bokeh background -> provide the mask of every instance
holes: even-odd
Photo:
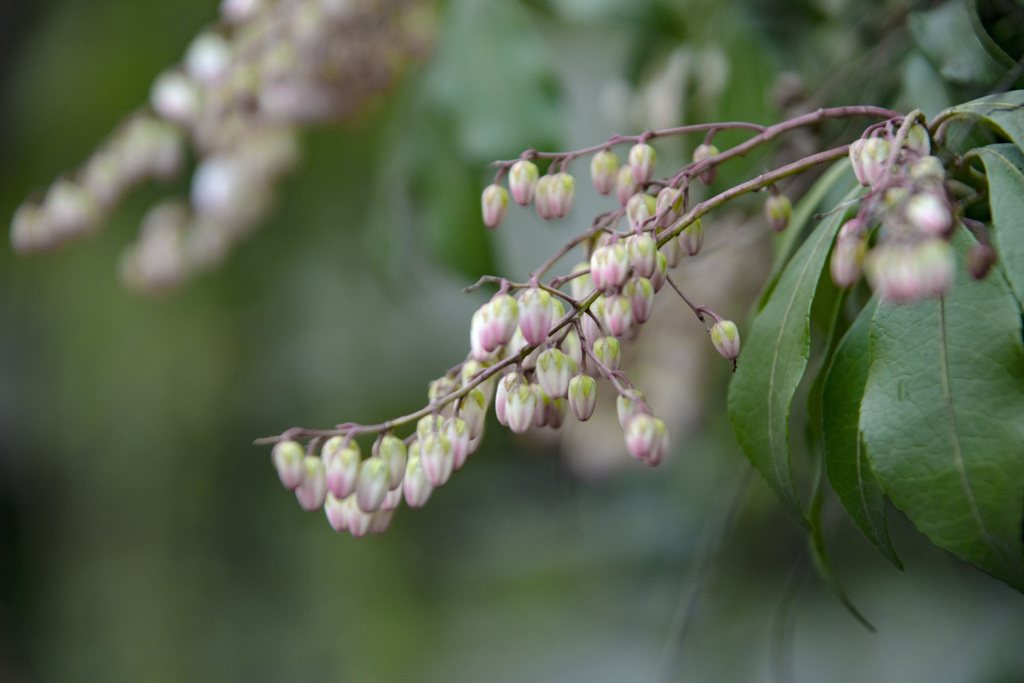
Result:
[[[743,460],[723,412],[729,368],[711,349],[703,329],[679,303],[660,297],[655,318],[627,353],[636,382],[670,423],[674,448],[668,463],[653,471],[626,458],[617,426],[594,422],[564,435],[513,436],[492,421],[482,448],[422,510],[400,509],[385,536],[358,540],[334,533],[321,515],[303,513],[253,440],[294,426],[327,427],[342,421],[377,422],[422,406],[428,382],[465,357],[470,316],[487,294],[460,292],[485,272],[520,278],[609,204],[588,186],[585,162],[576,162],[578,202],[568,220],[545,224],[515,206],[499,232],[487,234],[478,217],[479,191],[491,180],[486,164],[528,148],[567,149],[593,144],[615,133],[710,120],[773,121],[816,106],[863,103],[936,110],[1014,82],[1006,64],[1021,56],[1020,2],[939,3],[751,0],[740,2],[644,0],[448,0],[434,5],[432,54],[343,124],[309,128],[302,136],[302,160],[259,230],[219,268],[164,296],[144,297],[120,286],[117,263],[147,208],[162,195],[187,195],[189,178],[142,187],[96,237],[26,259],[0,248],[0,681],[867,681],[1024,681],[1024,600],[1020,594],[930,546],[894,509],[889,520],[905,574],[886,563],[832,504],[830,534],[833,564],[850,597],[878,630],[871,634],[849,615],[813,574],[803,535]],[[145,103],[155,75],[180,59],[192,36],[218,18],[216,0],[6,0],[0,7],[0,217],[85,159],[127,112]],[[690,293],[727,317],[743,321],[773,255],[756,196],[706,220],[707,249],[679,272]],[[836,125],[797,136],[721,171],[720,188],[853,131]],[[682,165],[698,139],[659,144],[659,168]],[[807,184],[797,180],[783,189],[796,198]]]

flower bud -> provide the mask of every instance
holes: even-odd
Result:
[[[681,248],[687,255],[692,256],[696,255],[700,250],[702,246],[704,237],[704,233],[701,221],[699,218],[687,226],[679,235],[679,240]]]
[[[533,200],[539,177],[537,166],[530,161],[521,159],[512,165],[509,172],[509,187],[513,198],[520,206],[525,206]]]
[[[724,320],[719,320],[712,327],[710,334],[713,343],[717,351],[724,357],[730,360],[734,360],[738,357],[740,349],[740,339],[737,326],[732,321]]]
[[[497,386],[495,400],[495,413],[499,423],[504,426],[508,426],[507,410],[508,400],[508,392],[513,386],[519,382],[519,377],[515,374],[510,373],[503,376],[499,379]]]
[[[451,443],[445,434],[440,432],[432,432],[419,439],[420,463],[424,473],[431,484],[435,488],[441,486],[447,482],[454,468],[454,457]]]
[[[101,215],[95,198],[79,184],[66,179],[58,179],[49,189],[42,205],[43,219],[53,232],[57,239],[62,240],[90,233],[98,227]]]
[[[403,490],[405,499],[408,505],[413,508],[422,507],[428,500],[434,488],[423,471],[418,453],[418,441],[416,445],[416,453],[412,453],[413,450],[410,446],[410,456],[407,462],[406,472],[403,481]]]
[[[683,208],[683,192],[681,188],[674,188],[666,185],[658,194],[655,207],[654,214],[661,216],[657,223],[660,228],[667,228],[677,221]]]
[[[359,509],[368,513],[376,511],[380,506],[389,489],[390,473],[388,464],[378,458],[371,457],[363,461],[360,467],[356,485],[355,494]]]
[[[287,489],[294,490],[302,483],[305,473],[304,461],[305,453],[303,448],[297,441],[279,441],[272,450],[272,459],[282,484]]]
[[[647,193],[638,192],[629,198],[626,205],[626,214],[631,231],[638,231],[648,227],[649,220],[654,214],[656,207],[656,199]]]
[[[616,196],[621,206],[625,207],[630,199],[638,190],[638,185],[634,179],[631,166],[627,165],[620,168],[616,177]]]
[[[568,391],[568,402],[571,409],[579,421],[587,421],[592,415],[596,407],[596,382],[593,378],[586,375],[580,374],[570,380]]]
[[[591,161],[590,169],[592,182],[599,193],[603,195],[609,194],[616,184],[616,178],[620,165],[619,159],[614,153],[609,150],[602,150],[594,155]]]
[[[454,470],[459,470],[464,464],[469,455],[470,431],[464,419],[457,417],[447,418],[444,424],[444,434],[448,440],[451,450],[452,465]]]
[[[908,129],[906,137],[904,141],[904,148],[918,157],[926,157],[931,154],[930,138],[927,129],[919,123],[915,123]]]
[[[631,331],[634,320],[631,299],[621,294],[617,294],[606,297],[604,322],[609,331],[616,337],[622,337]]]
[[[626,394],[619,394],[616,399],[617,416],[621,428],[625,429],[627,422],[634,416],[641,413],[649,413],[650,410],[646,403],[645,397],[643,393],[637,390],[631,390]]]
[[[394,490],[400,487],[406,466],[407,450],[403,440],[391,434],[386,434],[375,445],[376,452],[374,455],[387,465],[389,473],[388,490]]]
[[[926,184],[939,183],[944,182],[946,176],[945,169],[940,159],[935,156],[923,156],[913,163],[910,169],[911,177],[919,183]]]
[[[304,456],[303,461],[304,476],[302,481],[295,490],[296,497],[301,507],[308,512],[315,511],[323,506],[327,492],[324,467],[320,458],[313,456]]]
[[[788,197],[781,195],[770,195],[766,201],[764,207],[767,220],[770,228],[775,232],[782,232],[788,225],[791,218],[792,210],[792,206]]]
[[[601,325],[603,325],[605,297],[604,295],[599,295],[592,304],[588,312],[582,315],[582,329],[585,340],[593,340],[605,335],[607,333],[601,329]]]
[[[953,226],[953,218],[952,213],[947,203],[937,195],[929,192],[915,193],[908,199],[904,209],[905,216],[908,222],[929,237],[940,237],[949,233]]]
[[[471,345],[474,349],[474,355],[478,360],[482,360],[477,354],[477,348],[484,354],[489,354],[510,341],[518,326],[518,305],[515,299],[507,294],[498,293],[474,315],[471,331]]]
[[[357,445],[354,441],[350,441],[348,446],[332,448],[330,456],[326,458],[322,455],[322,459],[326,464],[326,484],[329,491],[336,497],[340,499],[348,497],[355,489],[360,468],[361,456]],[[328,444],[335,440],[331,438],[324,447],[323,453],[328,453]],[[340,441],[342,437],[335,437]]]
[[[668,435],[666,427],[663,421],[648,414],[641,413],[632,417],[624,428],[625,441],[628,451],[635,457],[651,466],[657,466],[663,461],[668,450]]]
[[[602,337],[597,339],[593,344],[593,353],[599,362],[611,370],[615,371],[619,370],[621,362],[621,346],[618,340],[613,337]]]
[[[841,229],[833,250],[830,262],[830,269],[832,278],[837,287],[844,288],[850,287],[858,281],[861,275],[862,266],[867,248],[867,242],[866,235],[861,236],[852,232],[845,237]],[[844,228],[851,222],[848,221]]]
[[[661,246],[659,252],[666,258],[666,268],[674,268],[679,265],[685,254],[678,236],[670,239]]]
[[[976,244],[969,249],[967,256],[967,263],[968,269],[973,279],[977,280],[981,280],[985,278],[996,260],[996,252],[991,246],[984,244]]]
[[[635,273],[643,277],[650,277],[654,272],[656,265],[657,246],[651,234],[647,232],[631,235],[627,238],[626,245],[629,255],[630,263]]]
[[[602,291],[614,291],[624,283],[628,277],[630,265],[629,252],[624,245],[617,243],[595,249],[590,261],[591,275],[596,288]]]
[[[623,294],[631,299],[633,318],[638,325],[644,323],[649,317],[653,307],[655,291],[650,280],[643,277],[633,277],[623,286]]]
[[[399,506],[403,497],[403,488],[401,484],[397,488],[388,491],[381,505],[380,510],[385,511],[393,511]],[[402,477],[404,481],[405,469],[403,467]]]
[[[476,438],[482,433],[484,425],[487,405],[488,403],[485,393],[478,387],[472,389],[460,400],[458,414],[465,422],[469,430],[470,438]]]
[[[551,328],[553,310],[551,306],[551,295],[546,291],[539,288],[530,288],[523,291],[519,298],[518,309],[518,326],[527,344],[535,346],[541,344],[546,340]]]
[[[570,328],[563,339],[559,346],[560,350],[569,358],[578,365],[582,362],[583,354],[580,338],[575,328]]]
[[[485,226],[491,229],[496,229],[504,219],[507,214],[508,206],[508,190],[497,184],[491,184],[483,191],[481,200],[483,219]]]
[[[653,175],[656,158],[655,150],[649,145],[645,143],[638,143],[631,148],[628,155],[628,161],[632,176],[637,185],[641,186],[649,182]]]
[[[345,515],[349,532],[354,538],[361,538],[368,533],[372,520],[372,513],[367,513],[359,508],[355,495],[353,494],[346,499],[344,503],[345,509]]]
[[[417,437],[422,441],[428,434],[438,432],[442,429],[444,418],[436,414],[431,414],[423,417],[418,420],[416,429]]]
[[[665,253],[661,250],[659,250],[656,257],[656,267],[649,279],[655,292],[659,292],[667,280],[668,264],[668,260]],[[678,240],[674,239],[668,242],[677,244],[677,249],[681,254],[681,248],[678,244]]]
[[[535,396],[534,412],[531,426],[538,428],[548,426],[549,407],[552,400],[539,384],[532,383],[528,386]]]
[[[550,398],[544,403],[545,413],[544,420],[547,427],[557,430],[563,425],[568,411],[568,402],[566,398]]]
[[[554,207],[552,199],[554,190],[554,176],[550,175],[543,175],[537,182],[534,197],[535,206],[539,217],[545,220],[549,220],[555,217]]]
[[[465,361],[460,372],[460,386],[465,386],[475,381],[474,377],[488,367],[477,360],[471,358]],[[487,405],[493,397],[495,385],[495,378],[492,376],[476,385],[476,388],[482,392],[485,399],[484,404]]]
[[[719,155],[719,151],[716,146],[702,143],[695,148],[693,156],[694,163],[699,163],[711,157]],[[712,165],[704,169],[699,175],[699,179],[706,185],[713,183],[717,176],[717,165]]]
[[[508,426],[513,432],[522,433],[528,430],[533,424],[537,401],[535,393],[527,382],[520,382],[508,388],[506,415]]]
[[[862,186],[866,186],[869,184],[865,175],[864,169],[863,154],[867,139],[861,138],[851,143],[848,154],[855,177]]]
[[[367,530],[369,534],[378,535],[382,535],[388,528],[393,517],[394,509],[385,509],[383,506],[371,515],[370,522]]]
[[[344,499],[337,498],[332,493],[328,492],[325,500],[324,509],[329,523],[335,531],[341,532],[347,530],[348,525],[347,518],[347,506]]]
[[[555,217],[561,218],[566,216],[573,206],[575,194],[575,181],[572,175],[566,172],[560,172],[553,177],[551,189],[550,202],[551,211]]]
[[[872,137],[864,142],[860,155],[861,173],[863,177],[862,183],[877,188],[885,182],[889,174],[889,168],[888,164],[891,147],[887,140],[877,137]]]
[[[205,84],[212,84],[222,79],[228,70],[232,57],[232,48],[227,39],[217,33],[211,31],[197,35],[187,49],[184,60],[184,65],[186,73],[197,82]]]
[[[163,119],[182,125],[190,125],[198,119],[200,108],[200,94],[198,86],[181,72],[177,71],[167,71],[162,74],[154,81],[150,94],[150,103],[156,113]]]
[[[578,301],[582,301],[595,289],[593,280],[589,272],[590,264],[581,262],[575,265],[570,274],[574,274],[584,270],[589,271],[581,275],[577,276],[570,280],[570,295]]]
[[[569,382],[577,370],[575,362],[560,350],[552,348],[542,352],[538,358],[536,369],[536,376],[538,382],[548,396],[555,398],[561,398],[567,395]]]

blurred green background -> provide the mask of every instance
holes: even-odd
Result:
[[[428,382],[465,357],[470,316],[486,294],[459,291],[487,271],[519,279],[609,204],[588,187],[585,162],[575,162],[580,189],[571,219],[547,225],[515,206],[502,230],[487,235],[479,218],[479,192],[490,180],[487,163],[527,149],[570,149],[650,127],[714,120],[774,121],[807,107],[860,103],[922,108],[929,113],[1006,83],[1005,55],[1020,56],[1019,4],[751,0],[741,3],[604,0],[452,0],[439,4],[435,52],[353,121],[304,133],[302,165],[286,181],[272,215],[221,267],[170,295],[149,299],[127,292],[117,282],[117,259],[154,199],[187,192],[188,178],[138,191],[97,237],[28,259],[0,249],[0,681],[826,681],[1024,681],[1024,598],[932,547],[894,510],[891,531],[907,573],[892,569],[835,508],[831,539],[834,565],[849,594],[879,632],[866,632],[814,578],[800,530],[750,472],[723,414],[729,367],[714,355],[700,326],[672,301],[659,302],[657,318],[627,355],[656,409],[672,417],[673,458],[654,471],[626,459],[617,429],[590,423],[564,438],[515,438],[493,422],[480,452],[421,510],[400,509],[386,536],[359,540],[333,533],[322,516],[303,513],[253,440],[295,426],[326,427],[342,421],[377,422],[422,406]],[[146,100],[151,82],[217,14],[216,0],[7,0],[0,8],[0,216],[81,163],[127,112]],[[706,223],[709,248],[680,274],[700,300],[742,321],[772,257],[755,196]],[[851,131],[838,127],[816,131],[721,171],[720,187]],[[681,164],[697,139],[659,146],[661,169]],[[978,39],[977,25],[991,28],[992,45]]]

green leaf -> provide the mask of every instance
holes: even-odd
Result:
[[[747,335],[728,394],[729,416],[742,449],[789,511],[807,526],[808,522],[794,484],[790,463],[789,432],[789,414],[794,394],[806,369],[810,350],[810,318],[813,299],[834,238],[844,218],[845,211],[839,211],[825,219],[804,243],[783,272],[767,303],[755,318]],[[845,200],[854,199],[862,189],[858,186],[848,193]]]
[[[976,149],[970,154],[978,156],[985,165],[988,181],[994,244],[999,256],[999,264],[1018,300],[1024,307],[1024,231],[1021,224],[1024,213],[1024,155],[1019,148],[1011,144],[998,144]]]
[[[853,521],[882,554],[899,568],[903,567],[892,546],[887,533],[884,494],[871,469],[860,431],[860,407],[868,376],[871,323],[877,307],[877,299],[873,298],[861,312],[840,343],[827,374],[823,390],[823,407],[824,459],[829,481]]]
[[[959,259],[957,280],[952,291],[944,299],[899,306],[880,303],[873,318],[869,373],[861,409],[861,426],[872,467],[888,496],[932,542],[1016,587],[1024,591],[1024,544],[1021,539],[1024,508],[1024,346],[1022,342],[1020,309],[1004,277],[996,270],[984,281],[973,282],[965,272],[964,254],[974,241],[961,228],[953,238]]]
[[[952,107],[939,114],[931,125],[951,117],[962,117],[977,120],[1013,142],[1019,147],[1024,147],[1024,90],[1017,90],[983,97],[973,101]]]
[[[908,24],[915,41],[923,52],[931,59],[944,79],[959,85],[988,85],[996,82],[1004,71],[1003,67],[992,59],[980,41],[975,31],[970,10],[962,0],[953,0],[933,9],[911,13],[908,18]]]

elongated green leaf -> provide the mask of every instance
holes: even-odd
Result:
[[[999,133],[1019,146],[1024,148],[1024,90],[1017,90],[988,96],[949,108],[939,115],[935,120],[940,120],[955,116],[974,118]]]
[[[908,19],[908,25],[917,45],[935,64],[944,79],[960,85],[985,84],[994,83],[1002,74],[1005,69],[988,54],[974,30],[969,3],[954,0],[930,9],[911,13]]]
[[[1011,144],[999,144],[977,149],[971,153],[977,155],[985,165],[988,178],[993,234],[1000,264],[1018,300],[1024,305],[1024,211],[1024,155],[1019,148]]]
[[[861,427],[872,467],[889,498],[935,543],[1024,591],[1024,544],[1021,539],[1024,508],[1024,346],[1022,342],[1020,309],[1004,277],[996,270],[985,280],[975,283],[965,274],[964,255],[974,241],[961,229],[954,238],[959,260],[957,282],[946,299],[901,306],[880,304],[873,319],[869,373],[861,409]]]
[[[884,494],[871,469],[859,428],[860,408],[868,376],[871,324],[877,305],[877,299],[872,299],[859,315],[840,343],[827,374],[823,390],[823,406],[822,419],[824,438],[825,464],[829,481],[853,521],[884,556],[902,570],[902,565],[892,546],[887,533]]]
[[[806,525],[807,519],[795,487],[791,470],[788,428],[790,409],[794,394],[806,369],[810,348],[809,321],[813,299],[833,241],[846,212],[837,212],[822,222],[796,253],[782,274],[767,303],[754,319],[738,361],[738,367],[730,385],[728,398],[729,416],[742,449],[789,511]],[[852,199],[862,190],[859,186],[849,192],[844,201]]]

